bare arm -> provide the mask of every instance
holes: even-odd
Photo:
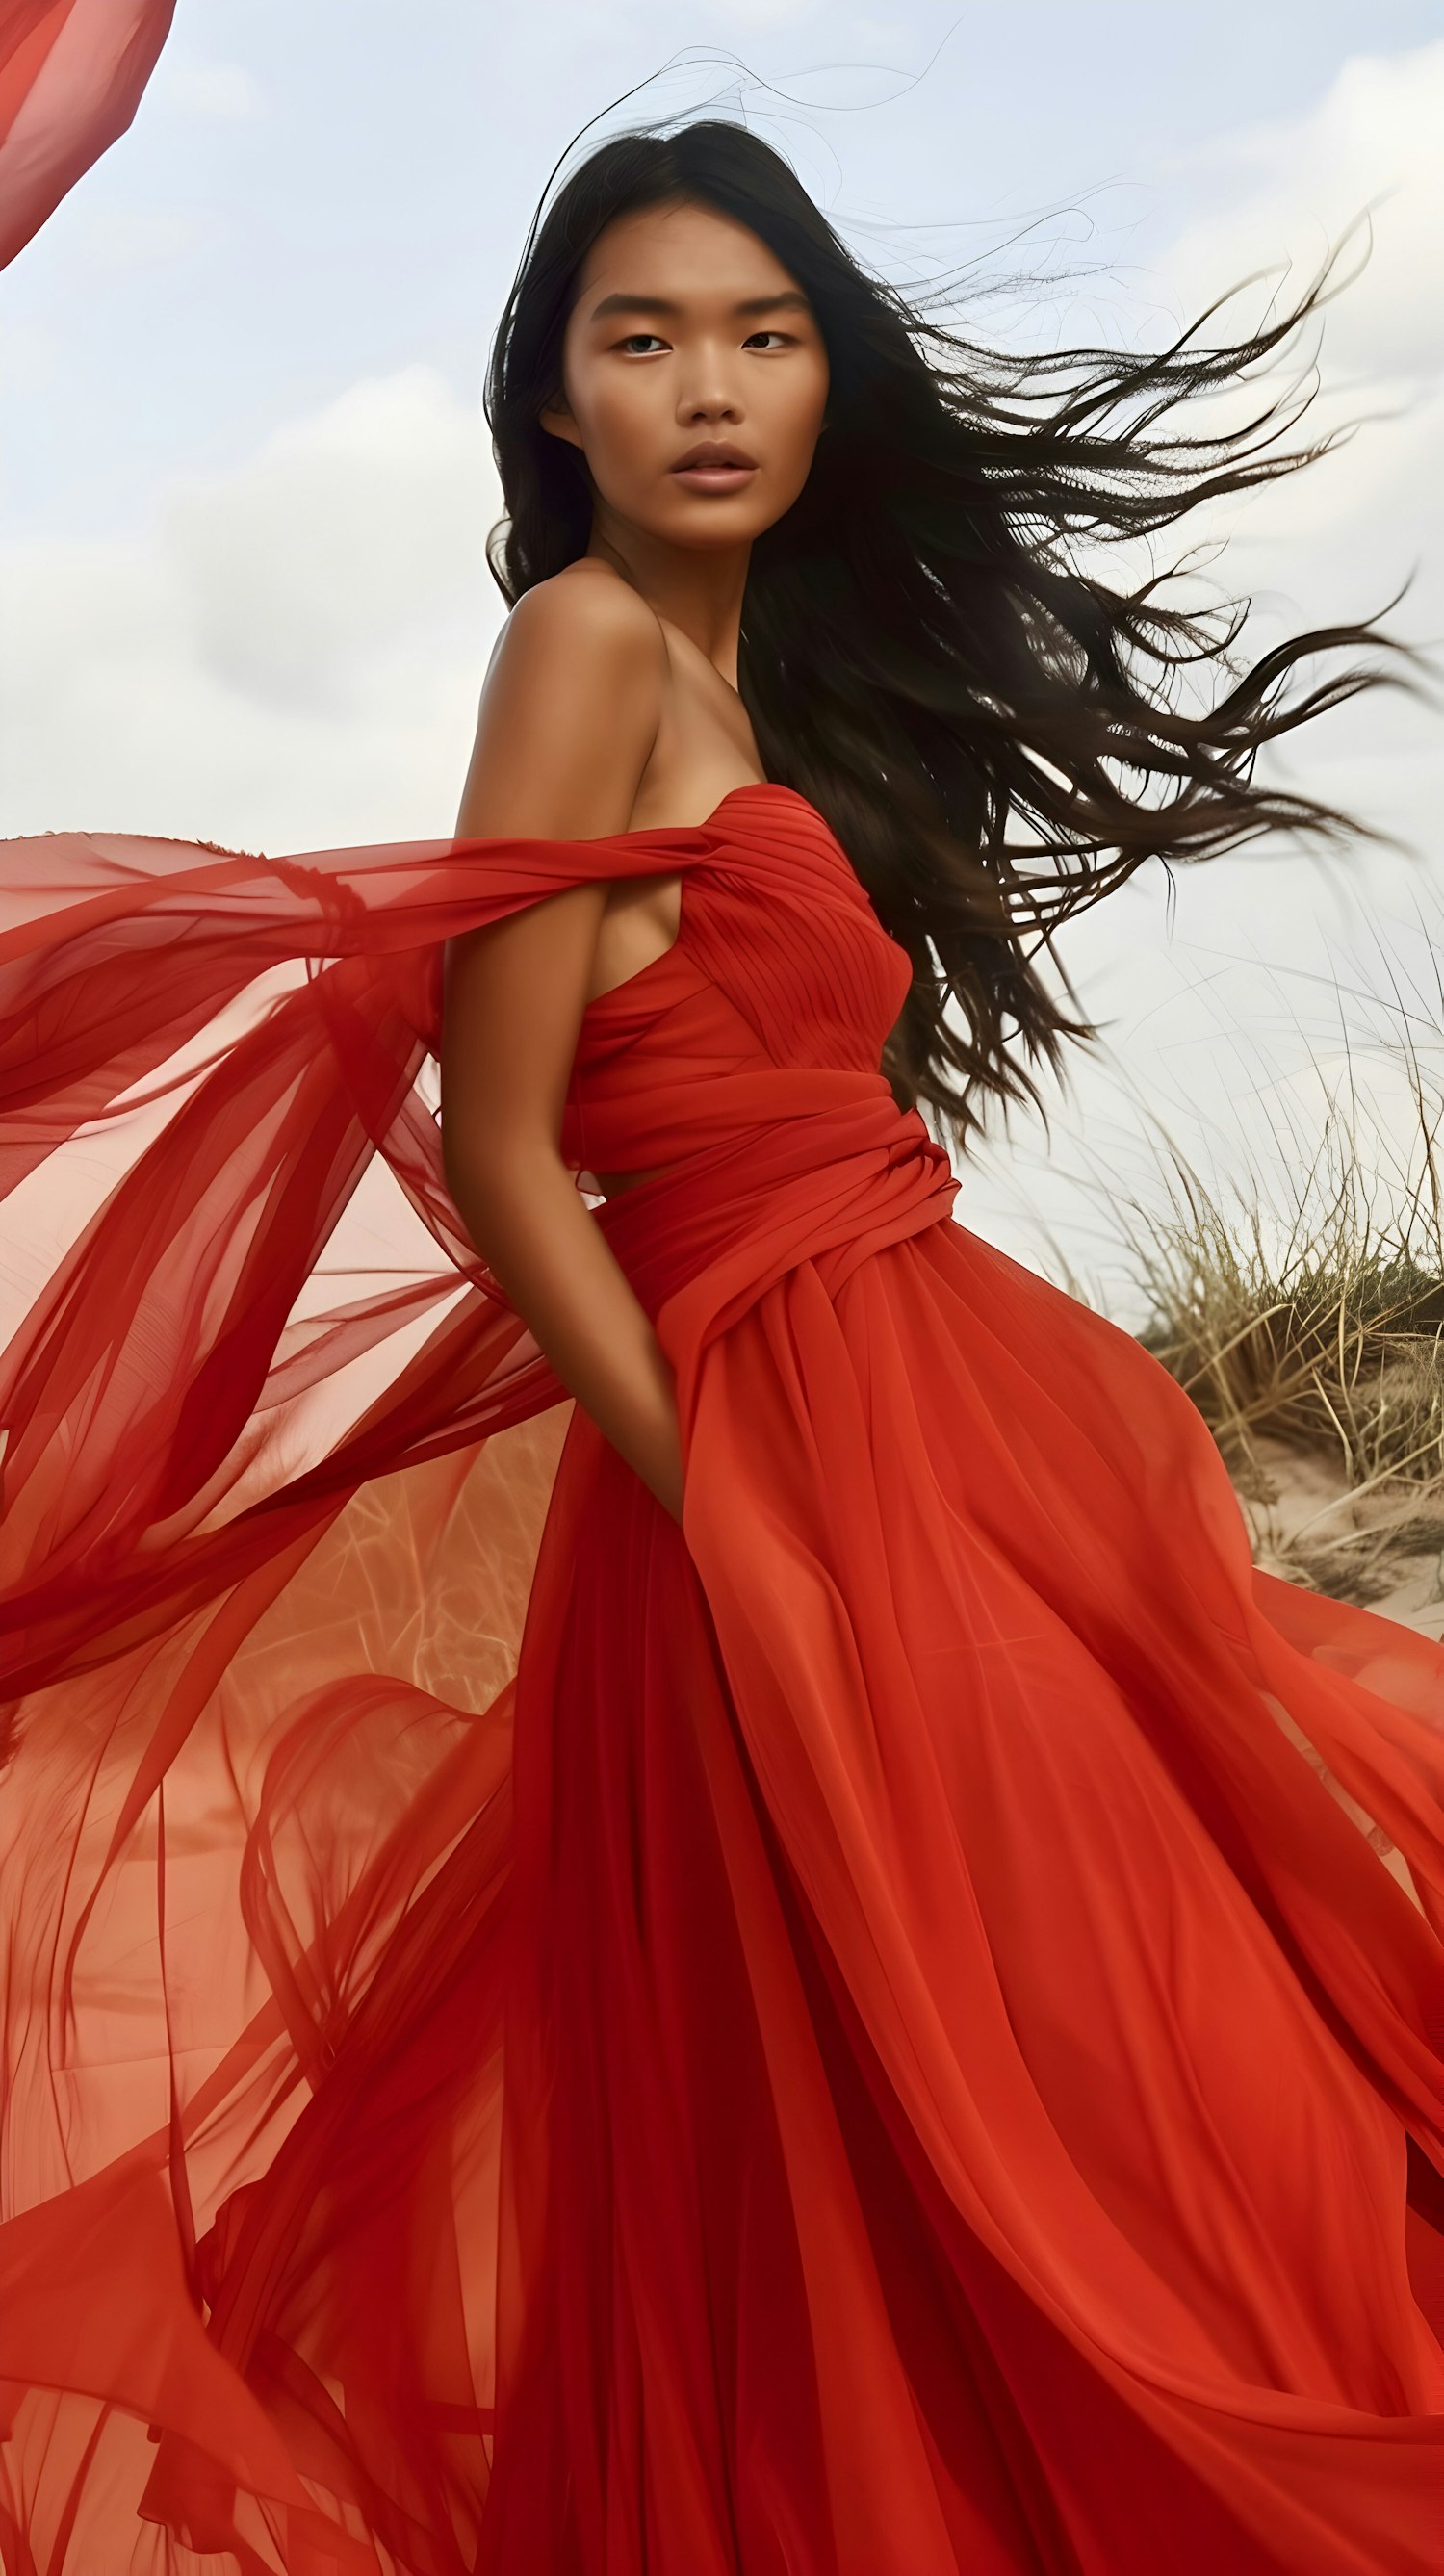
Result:
[[[682,1472],[672,1371],[646,1315],[560,1157],[561,1120],[606,897],[605,886],[587,884],[447,944],[441,1069],[442,1138],[448,1184],[468,1231],[561,1380],[674,1517],[681,1520]],[[626,829],[657,725],[666,663],[660,630],[641,602],[590,578],[563,579],[528,595],[513,613],[483,693],[477,741],[457,823],[458,836],[501,834],[584,839]]]

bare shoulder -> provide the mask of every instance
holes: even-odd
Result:
[[[665,636],[656,614],[621,577],[602,564],[583,560],[531,589],[513,607],[494,653],[483,690],[476,743],[457,829],[462,833],[536,832],[581,836],[625,830],[661,719],[669,666]]]
[[[516,603],[503,630],[499,653],[544,649],[584,663],[600,655],[620,654],[662,672],[667,659],[664,631],[658,615],[630,584],[605,564],[584,558],[535,586]]]

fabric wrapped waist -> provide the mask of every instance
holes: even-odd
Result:
[[[882,1099],[892,1106],[890,1090],[882,1074],[853,1068],[766,1067],[700,1071],[684,1059],[658,1053],[639,1074],[635,1060],[624,1058],[612,1069],[590,1069],[582,1098],[569,1101],[562,1131],[562,1149],[589,1170],[620,1173],[694,1160],[708,1150],[754,1146],[759,1132],[777,1122]]]
[[[806,1258],[821,1262],[831,1289],[868,1255],[950,1216],[958,1185],[945,1150],[933,1140],[916,1110],[901,1111],[882,1075],[840,1072],[770,1072],[729,1082],[734,1118],[743,1084],[757,1090],[757,1124],[690,1153],[679,1164],[605,1202],[594,1214],[669,1354],[679,1366],[784,1273]]]

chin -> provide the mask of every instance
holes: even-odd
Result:
[[[773,521],[772,514],[742,508],[723,500],[713,502],[701,501],[681,511],[668,513],[665,524],[656,526],[654,533],[670,542],[698,550],[737,546],[755,540]]]
[[[674,541],[683,547],[696,551],[709,551],[731,549],[750,543],[762,532],[754,522],[723,524],[716,522],[699,524],[694,522],[677,532]]]

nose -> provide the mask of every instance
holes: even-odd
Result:
[[[679,388],[677,410],[679,424],[686,427],[709,426],[724,422],[735,425],[742,419],[744,408],[737,388],[729,380],[730,374],[720,351],[699,351]]]

